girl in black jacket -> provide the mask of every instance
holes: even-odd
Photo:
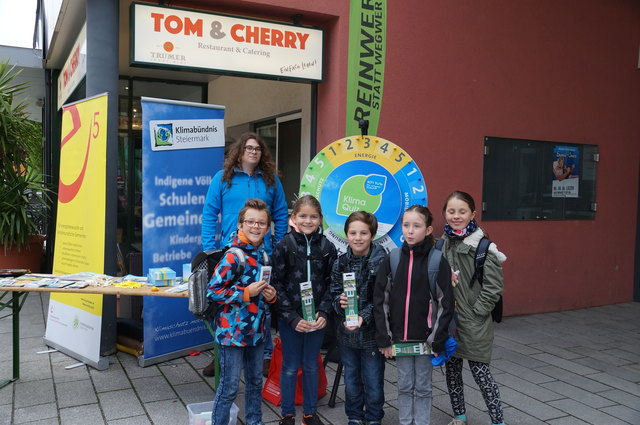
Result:
[[[428,343],[435,355],[444,352],[444,344],[448,336],[448,326],[453,316],[454,306],[453,290],[451,284],[451,269],[445,258],[441,259],[436,287],[436,300],[432,300],[428,276],[428,260],[429,252],[433,247],[432,224],[433,217],[428,208],[420,205],[410,206],[404,213],[402,220],[402,230],[405,241],[400,248],[399,260],[393,277],[389,254],[383,261],[377,276],[374,294],[374,313],[377,331],[376,340],[381,353],[390,359],[394,354],[392,344],[411,343]],[[397,372],[399,423],[403,425],[428,425],[430,421],[432,401],[432,386],[431,382],[432,364],[427,352],[417,352],[416,355],[398,355],[396,360]]]
[[[331,273],[331,266],[336,258],[336,249],[319,230],[322,219],[321,206],[317,199],[309,194],[298,199],[294,205],[290,221],[294,229],[277,244],[272,257],[273,271],[272,280],[277,292],[280,317],[279,330],[282,342],[283,361],[280,381],[282,418],[279,423],[283,425],[295,425],[295,397],[297,372],[301,365],[304,402],[302,424],[307,425],[323,425],[316,413],[318,389],[318,356],[322,343],[328,316],[332,308],[330,291]],[[308,314],[312,307],[316,314]]]

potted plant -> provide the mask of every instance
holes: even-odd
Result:
[[[14,78],[20,73],[7,62],[0,63],[0,268],[27,268],[33,271],[39,271],[42,254],[44,221],[49,202],[49,189],[45,186],[41,172],[42,144],[42,133],[40,124],[29,120],[25,109],[27,103],[17,101],[15,96],[29,89],[27,83],[17,83]]]

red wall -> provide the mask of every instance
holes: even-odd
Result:
[[[597,207],[596,220],[540,221],[487,221],[482,224],[509,258],[505,264],[505,312],[509,315],[570,309],[632,300],[640,152],[640,71],[638,67],[640,40],[640,2],[633,0],[483,0],[407,0],[387,3],[387,51],[382,112],[378,135],[399,144],[413,156],[427,179],[430,209],[436,214],[435,233],[440,235],[443,223],[439,213],[444,197],[454,189],[469,191],[481,205],[484,135],[598,145],[600,153],[597,181]],[[325,80],[318,86],[318,149],[345,135],[345,98],[347,65],[349,3],[345,0],[306,1],[273,0],[252,2],[222,1],[218,3],[245,13],[252,11],[268,19],[283,19],[295,13],[304,13],[302,24],[321,26],[325,31]]]
[[[439,217],[444,197],[455,188],[471,192],[479,206],[482,192],[483,136],[493,136],[594,144],[599,146],[601,160],[598,166],[596,220],[579,221],[487,221],[482,224],[509,258],[505,264],[505,308],[508,315],[578,308],[632,300],[640,149],[640,72],[638,65],[640,38],[640,3],[635,1],[588,0],[539,1],[535,0],[433,1],[403,1],[402,8],[389,6],[387,55],[382,113],[379,135],[403,146],[416,159],[427,179],[430,209]],[[443,219],[436,221],[436,234],[441,234]]]

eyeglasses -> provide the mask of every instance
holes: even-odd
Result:
[[[262,151],[262,147],[258,146],[256,146],[246,145],[245,147],[244,145],[244,150],[251,153],[259,153]]]
[[[265,228],[269,225],[268,224],[267,222],[251,220],[244,220],[243,223],[250,227],[252,227],[256,226],[259,228]]]

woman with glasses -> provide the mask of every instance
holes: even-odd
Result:
[[[237,230],[238,214],[248,198],[257,198],[265,202],[270,212],[274,226],[274,235],[269,228],[264,237],[265,251],[270,255],[273,247],[285,234],[288,229],[288,211],[283,187],[278,177],[274,159],[261,137],[255,133],[249,132],[241,135],[239,139],[230,146],[224,160],[223,169],[217,172],[210,184],[203,209],[202,222],[202,240],[203,250],[212,250],[231,245],[233,233]],[[273,345],[270,334],[270,316],[267,316],[266,324],[265,353],[264,370],[268,371]],[[214,376],[214,366],[213,362],[202,371],[205,376]],[[215,237],[219,233],[219,240]]]

